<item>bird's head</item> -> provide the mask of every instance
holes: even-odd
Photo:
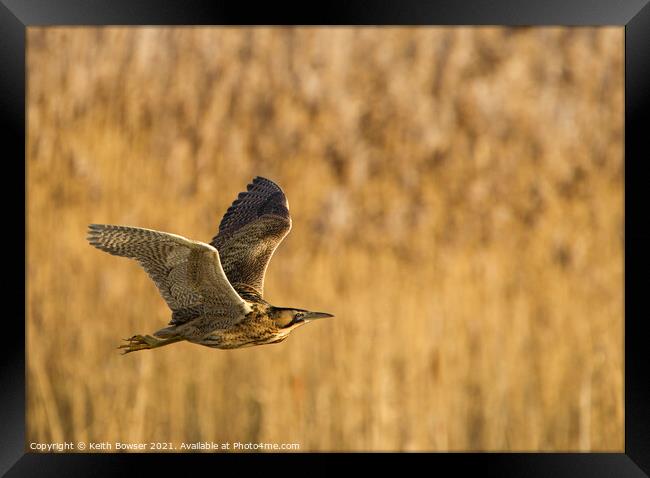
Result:
[[[314,312],[303,309],[276,307],[272,307],[270,315],[280,329],[292,329],[314,320],[331,317],[335,317],[331,314],[323,312]]]

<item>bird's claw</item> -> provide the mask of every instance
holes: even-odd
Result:
[[[135,335],[128,339],[122,339],[128,343],[120,345],[116,348],[120,349],[124,349],[122,355],[136,351],[140,350],[149,349],[153,347],[152,339],[155,341],[153,337],[139,335]]]

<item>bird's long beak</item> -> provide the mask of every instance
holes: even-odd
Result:
[[[309,312],[301,317],[303,318],[301,319],[308,320],[313,320],[331,317],[334,317],[334,315],[328,313],[320,312]]]

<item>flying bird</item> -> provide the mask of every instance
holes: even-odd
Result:
[[[137,260],[153,281],[172,312],[170,324],[151,335],[134,335],[119,347],[125,353],[155,348],[182,341],[220,349],[230,349],[282,342],[293,330],[311,321],[334,316],[328,313],[309,311],[305,309],[273,306],[263,298],[264,278],[268,264],[276,249],[290,230],[292,225],[287,198],[281,188],[272,181],[258,176],[241,192],[222,218],[218,231],[209,244],[165,232],[129,226],[90,224],[88,230],[88,240],[91,245],[110,254]]]

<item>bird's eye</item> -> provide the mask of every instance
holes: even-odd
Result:
[[[294,325],[301,320],[301,317],[305,314],[303,313],[297,313],[291,317],[290,316],[290,320],[284,322],[281,326],[282,328],[286,328]]]

